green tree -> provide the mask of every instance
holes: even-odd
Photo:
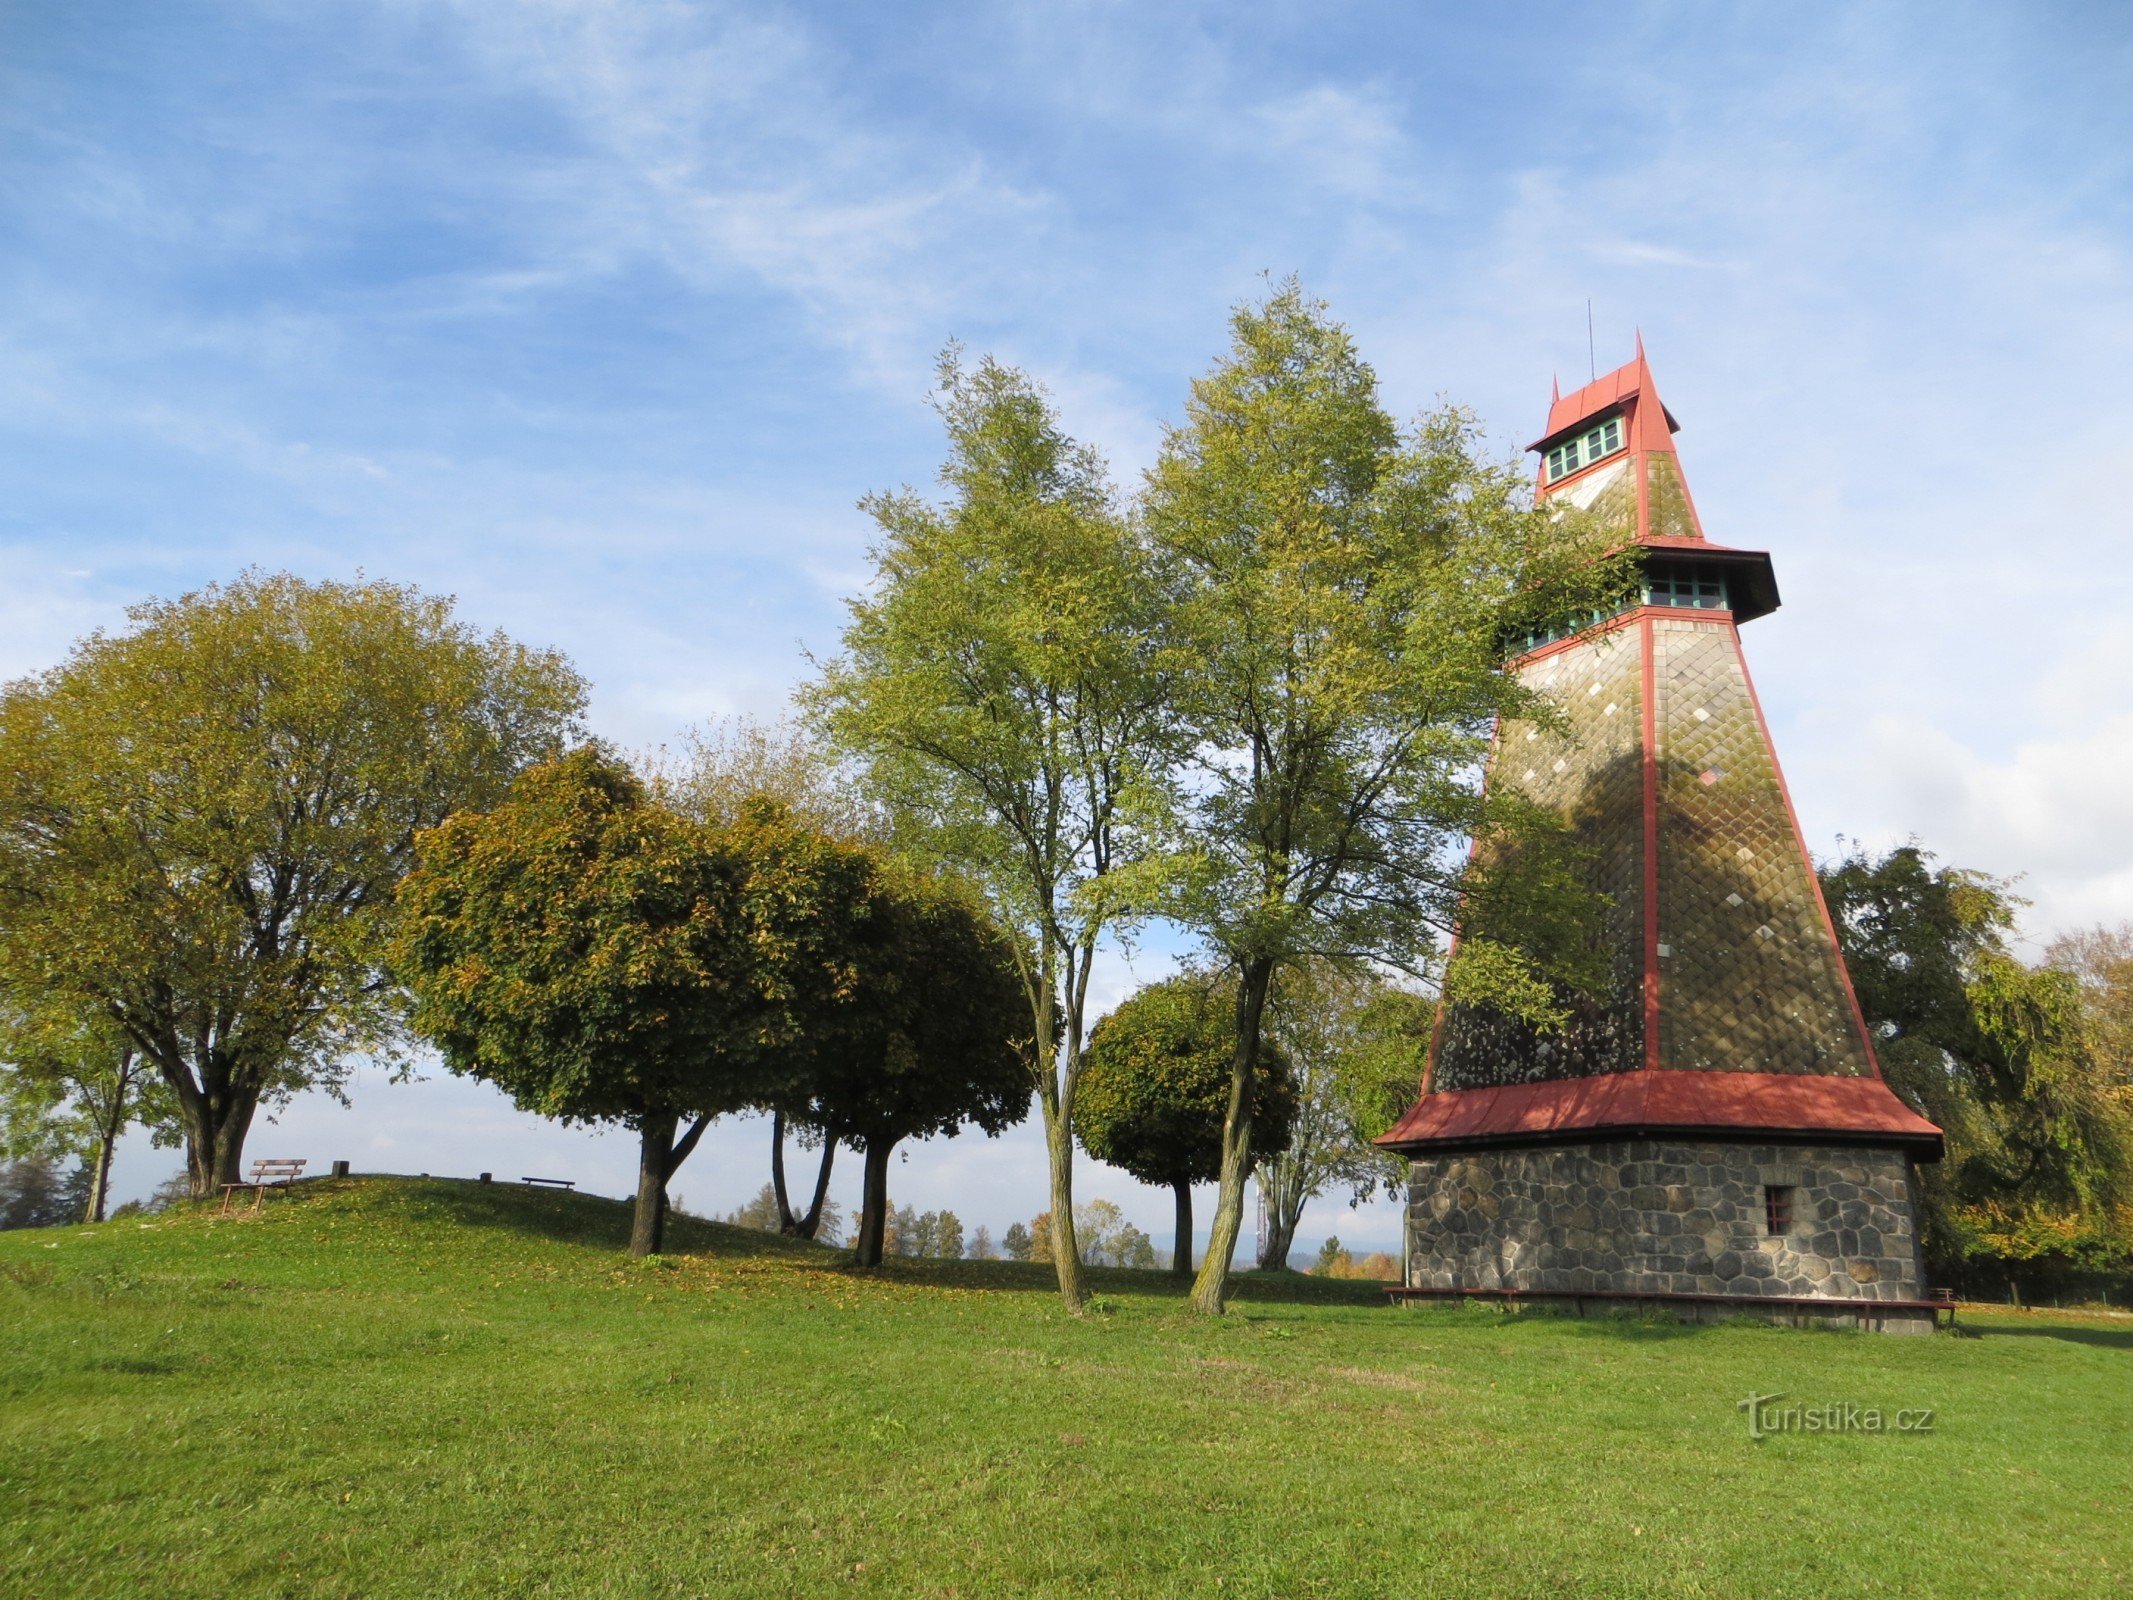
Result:
[[[964,1228],[960,1218],[951,1210],[943,1210],[935,1216],[931,1254],[946,1259],[961,1259],[965,1252]]]
[[[663,798],[684,814],[715,827],[738,825],[752,808],[767,801],[781,808],[800,825],[843,842],[883,844],[893,836],[892,818],[873,795],[868,774],[849,755],[825,744],[805,722],[730,715],[693,728],[684,735],[679,751],[658,760],[654,784]]]
[[[689,730],[678,753],[661,757],[655,782],[660,795],[682,813],[716,828],[781,826],[815,836],[815,849],[786,855],[794,866],[816,868],[812,880],[795,879],[790,887],[815,901],[810,912],[822,927],[840,926],[853,909],[848,890],[871,875],[871,863],[855,875],[852,848],[888,846],[892,832],[887,812],[871,798],[865,771],[847,755],[825,745],[805,723],[732,716]],[[785,1158],[788,1117],[780,1104],[771,1110],[771,1189],[778,1211],[778,1232],[809,1239],[819,1238],[824,1218],[835,1206],[827,1197],[838,1144],[803,1123],[796,1131],[802,1149],[820,1151],[807,1208],[798,1211],[792,1202]],[[819,1013],[792,1038],[803,1047],[822,1032]],[[848,893],[842,904],[833,904],[841,886]]]
[[[1032,1244],[1030,1230],[1025,1224],[1018,1222],[1010,1225],[1002,1235],[1001,1248],[1006,1259],[1018,1261],[1027,1261],[1031,1259]]]
[[[1079,1206],[1074,1235],[1083,1250],[1082,1266],[1128,1266],[1152,1269],[1155,1263],[1152,1240],[1129,1222],[1116,1204],[1099,1197]],[[1019,1224],[1009,1230],[1008,1237],[1012,1244],[1020,1228],[1030,1261],[1047,1262],[1055,1235],[1048,1215],[1040,1213],[1025,1229]]]
[[[771,1185],[767,1184],[748,1202],[725,1216],[724,1221],[732,1226],[773,1233],[782,1231],[776,1200]]]
[[[381,969],[396,884],[412,863],[414,837],[459,808],[489,804],[526,763],[554,750],[582,708],[583,684],[560,657],[477,634],[453,618],[450,601],[386,583],[308,583],[287,575],[248,574],[232,584],[133,607],[129,631],[85,638],[59,667],[0,692],[0,995],[73,1017],[106,1020],[161,1078],[175,1104],[196,1195],[240,1178],[243,1146],[256,1112],[311,1087],[338,1094],[353,1057],[392,1052],[401,1018],[400,997]]]
[[[1032,1218],[1025,1228],[1029,1251],[1027,1259],[1034,1263],[1053,1264],[1052,1255],[1056,1236],[1049,1211],[1045,1211]]]
[[[2110,988],[2095,969],[2109,954],[2063,943],[2041,968],[2021,963],[2009,947],[2020,904],[2005,881],[1962,868],[1934,866],[1934,857],[1914,842],[1875,856],[1857,848],[1822,869],[1823,888],[1884,1076],[1895,1091],[1945,1130],[1947,1153],[1939,1168],[1922,1170],[1919,1197],[1923,1242],[1934,1270],[1947,1272],[1974,1249],[2052,1248],[2056,1240],[2124,1235],[2122,1210],[2133,1195],[2133,1124],[2114,1062]]]
[[[1334,1184],[1346,1185],[1358,1203],[1404,1180],[1406,1163],[1373,1145],[1414,1102],[1419,1092],[1436,1005],[1429,997],[1389,983],[1371,971],[1307,962],[1285,969],[1277,976],[1270,1002],[1271,1036],[1288,1058],[1295,1086],[1296,1112],[1284,1150],[1261,1152],[1256,1175],[1267,1202],[1267,1237],[1259,1264],[1262,1269],[1285,1268],[1306,1204]]]
[[[1313,1271],[1315,1275],[1327,1277],[1346,1277],[1353,1271],[1352,1254],[1344,1248],[1337,1237],[1329,1237],[1324,1242],[1314,1262]]]
[[[119,1137],[130,1124],[150,1128],[158,1146],[177,1143],[175,1104],[166,1086],[109,1020],[84,1025],[46,1019],[43,1023],[17,1015],[0,1032],[0,1050],[8,1064],[0,1070],[0,1124],[5,1124],[10,1148],[36,1147],[77,1156],[88,1178],[82,1222],[105,1221],[112,1160]]]
[[[1974,1146],[1987,1139],[1974,1068],[1982,1043],[1970,1001],[1970,985],[1988,959],[2006,955],[2021,902],[2012,896],[2009,883],[1980,872],[1935,865],[1932,853],[1909,843],[1875,857],[1858,848],[1820,869],[1821,882],[1858,1000],[1871,1030],[1883,1075],[1894,1090],[1948,1133],[1951,1151]]]
[[[1152,1241],[1147,1234],[1132,1224],[1115,1204],[1099,1197],[1084,1205],[1077,1220],[1077,1236],[1083,1243],[1085,1265],[1123,1267],[1152,1271],[1156,1263]]]
[[[2082,991],[2092,1039],[2091,1053],[2122,1100],[2133,1099],[2133,923],[2123,923],[2112,929],[2100,926],[2056,937],[2046,949],[2046,965],[2074,976]]]
[[[2097,1061],[2080,981],[2074,974],[2048,966],[2030,967],[2006,954],[1985,957],[1968,990],[1982,1045],[1976,1064],[1995,1133],[1994,1148],[1971,1156],[1967,1181],[1989,1173],[1988,1186],[2031,1202],[2103,1217],[2133,1199],[2133,1127],[2104,1063]]]
[[[415,995],[414,1027],[435,1044],[451,1070],[495,1083],[522,1108],[567,1122],[620,1122],[638,1132],[641,1158],[630,1251],[641,1256],[660,1251],[669,1182],[713,1118],[761,1097],[753,1050],[768,1015],[744,905],[749,865],[726,838],[657,805],[629,769],[595,749],[582,749],[525,773],[507,800],[487,813],[462,813],[420,839],[419,864],[400,889],[405,913],[394,948],[395,968]]]
[[[1189,972],[1140,989],[1100,1022],[1092,1034],[1081,1086],[1077,1134],[1087,1152],[1145,1182],[1170,1187],[1176,1199],[1172,1273],[1190,1277],[1193,1233],[1191,1186],[1218,1177],[1234,1047],[1235,985],[1217,974]],[[1286,1059],[1278,1050],[1268,1050],[1255,1073],[1253,1115],[1255,1153],[1261,1157],[1286,1145],[1297,1102]]]
[[[150,1215],[167,1211],[191,1198],[189,1172],[182,1167],[155,1186],[142,1209]]]
[[[863,753],[888,804],[921,828],[926,845],[971,874],[1008,930],[1034,1039],[1032,1077],[1045,1125],[1059,1290],[1070,1309],[1086,1300],[1072,1228],[1073,1123],[1084,1048],[1088,984],[1098,947],[1149,901],[1153,841],[1145,825],[1168,769],[1171,688],[1157,667],[1154,626],[1160,586],[1129,521],[1121,515],[1100,458],[1064,435],[1045,396],[1021,373],[988,360],[966,370],[952,350],[942,360],[938,408],[950,438],[943,506],[904,491],[864,502],[880,529],[874,585],[852,606],[842,650],[808,700],[841,745]]]
[[[844,1001],[824,1019],[806,1054],[805,1071],[777,1096],[788,1116],[860,1151],[864,1162],[862,1210],[854,1242],[859,1265],[878,1265],[886,1248],[888,1163],[897,1145],[907,1139],[953,1134],[969,1123],[994,1136],[1028,1116],[1030,1072],[1026,998],[1005,938],[973,897],[952,881],[883,863],[865,899],[862,941],[850,945],[851,977]]]
[[[1433,963],[1456,915],[1463,913],[1462,958],[1444,978],[1453,997],[1497,1006],[1550,1026],[1562,1017],[1552,977],[1589,989],[1599,978],[1590,927],[1598,905],[1565,867],[1565,830],[1507,790],[1484,791],[1478,779],[1499,716],[1549,716],[1545,701],[1502,670],[1504,641],[1526,628],[1617,597],[1629,586],[1631,555],[1605,556],[1604,533],[1580,518],[1535,512],[1523,473],[1483,458],[1471,418],[1444,410],[1404,437],[1379,403],[1375,378],[1346,332],[1291,282],[1233,317],[1231,352],[1192,387],[1184,424],[1171,430],[1149,475],[1142,510],[1176,597],[1166,616],[1179,710],[1194,757],[1179,828],[1174,912],[1240,973],[1217,1214],[1191,1303],[1203,1313],[1221,1312],[1251,1164],[1251,1110],[1269,990],[1277,970],[1307,957],[1374,958],[1410,968]],[[1478,870],[1461,871],[1456,842],[1475,839]]]
[[[37,1152],[17,1157],[0,1166],[0,1231],[63,1225],[81,1220],[82,1210],[72,1199],[58,1158],[47,1152]]]
[[[887,947],[900,931],[898,879],[883,848],[825,828],[782,798],[761,790],[741,798],[739,813],[723,834],[748,865],[746,901],[764,997],[775,1002],[754,1042],[769,1096],[761,1105],[772,1112],[772,1187],[779,1206],[781,1231],[809,1239],[819,1236],[838,1139],[824,1096],[848,1090],[853,1062],[881,1049],[891,987],[901,979],[898,954]],[[796,1214],[789,1196],[784,1156],[787,1128],[796,1123],[800,1145],[821,1150],[808,1209]]]
[[[959,1259],[964,1255],[963,1224],[953,1211],[919,1213],[907,1204],[891,1213],[885,1238],[885,1253],[913,1257]]]
[[[930,1253],[930,1241],[922,1219],[913,1207],[906,1205],[885,1212],[881,1252],[885,1255],[918,1256]]]
[[[869,1153],[868,1195],[885,1207],[887,1155],[899,1141],[975,1121],[993,1134],[1027,1114],[1028,1052],[1020,1035],[1022,1000],[1005,939],[959,881],[896,862],[881,846],[823,831],[777,797],[760,789],[734,795],[740,815],[723,833],[749,866],[745,898],[763,995],[773,1003],[753,1042],[773,1120],[773,1184],[783,1230],[811,1238],[824,1211],[833,1150],[843,1141]],[[787,1123],[823,1151],[809,1211],[796,1218],[786,1193],[783,1151]],[[889,1230],[910,1234],[880,1208],[862,1215],[856,1244],[863,1264],[879,1260]],[[1019,1095],[998,1081],[1003,1070],[1023,1086]]]

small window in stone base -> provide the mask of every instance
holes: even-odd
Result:
[[[1788,1233],[1792,1227],[1794,1190],[1792,1186],[1771,1185],[1765,1188],[1767,1234],[1778,1236]]]

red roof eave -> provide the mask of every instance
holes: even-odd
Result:
[[[1630,1072],[1479,1089],[1427,1093],[1378,1144],[1418,1155],[1436,1147],[1557,1140],[1581,1134],[1668,1132],[1880,1140],[1918,1148],[1926,1160],[1940,1158],[1941,1130],[1903,1104],[1880,1078],[1647,1069]]]

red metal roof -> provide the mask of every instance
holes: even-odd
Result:
[[[1568,395],[1554,395],[1544,435],[1527,448],[1540,451],[1583,424],[1647,396],[1653,402],[1645,425],[1636,427],[1635,413],[1646,408],[1632,405],[1633,448],[1671,450],[1670,434],[1679,430],[1679,424],[1660,401],[1645,356],[1640,333],[1633,360]]]
[[[1578,1134],[1661,1132],[1868,1137],[1919,1147],[1927,1160],[1940,1158],[1941,1130],[1903,1104],[1880,1078],[1650,1069],[1483,1089],[1428,1092],[1378,1144],[1397,1150],[1419,1152],[1433,1147],[1551,1141]]]
[[[1767,552],[1750,550],[1745,547],[1725,546],[1703,538],[1666,535],[1648,535],[1635,542],[1647,548],[1686,551],[1709,554],[1728,554],[1761,557],[1767,560]]]
[[[1680,425],[1660,400],[1639,334],[1633,360],[1567,396],[1554,393],[1545,434],[1527,448],[1543,453],[1606,417],[1619,414],[1635,496],[1634,536],[1639,543],[1675,545],[1677,537],[1654,532],[1655,526],[1686,524],[1691,535],[1700,540],[1703,531],[1671,438]],[[1615,454],[1550,480],[1544,466],[1537,470],[1535,491],[1544,500],[1607,469]],[[1768,610],[1775,607],[1774,581],[1770,586]]]

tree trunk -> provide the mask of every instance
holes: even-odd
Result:
[[[1306,1206],[1314,1191],[1305,1163],[1294,1150],[1258,1162],[1255,1174],[1265,1200],[1268,1223],[1268,1235],[1258,1263],[1262,1270],[1289,1270],[1289,1256]]]
[[[670,1113],[647,1113],[640,1123],[640,1171],[634,1206],[630,1252],[633,1257],[645,1257],[661,1253],[667,1208],[666,1181],[672,1170],[678,1114]]]
[[[809,1210],[798,1222],[796,1231],[801,1238],[812,1241],[816,1238],[822,1220],[837,1142],[825,1133],[824,1146]]]
[[[697,1116],[688,1129],[671,1147],[666,1164],[666,1180],[669,1184],[679,1169],[698,1144],[713,1117],[707,1114]]]
[[[774,1111],[773,1117],[772,1183],[779,1217],[779,1233],[812,1241],[816,1237],[821,1221],[834,1159],[836,1140],[825,1134],[823,1151],[808,1211],[803,1215],[795,1215],[790,1206],[783,1150],[784,1118],[782,1111]]]
[[[181,1118],[185,1129],[187,1177],[190,1195],[195,1199],[211,1198],[216,1191],[213,1157],[213,1139],[211,1129],[202,1129],[194,1117],[187,1115]]]
[[[1190,1181],[1180,1180],[1173,1185],[1175,1198],[1175,1234],[1176,1240],[1171,1267],[1171,1275],[1189,1278],[1192,1274],[1192,1203]]]
[[[1228,1273],[1241,1226],[1245,1186],[1251,1173],[1251,1111],[1265,1002],[1274,964],[1263,957],[1242,963],[1236,1005],[1236,1037],[1229,1097],[1225,1117],[1217,1204],[1207,1252],[1188,1301],[1192,1309],[1206,1315],[1222,1315],[1225,1309]]]
[[[1044,1114],[1050,1178],[1050,1229],[1054,1264],[1062,1299],[1069,1311],[1079,1315],[1089,1297],[1074,1227],[1072,1192],[1073,1143],[1069,1121],[1052,1090],[1040,1088],[1040,1101]]]
[[[771,1167],[773,1192],[778,1214],[779,1233],[789,1235],[798,1233],[797,1220],[790,1209],[783,1152],[784,1116],[782,1110],[773,1110]]]
[[[164,1070],[163,1075],[175,1091],[186,1145],[189,1186],[194,1199],[214,1198],[224,1185],[237,1183],[242,1179],[244,1147],[257,1103],[257,1093],[241,1087],[222,1087],[206,1092]]]
[[[127,1097],[135,1069],[135,1056],[129,1048],[121,1053],[112,1093],[98,1127],[98,1144],[85,1220],[91,1223],[101,1223],[106,1220],[111,1167],[117,1138],[125,1125]]]
[[[864,1145],[863,1206],[855,1241],[855,1264],[862,1266],[879,1266],[883,1260],[887,1201],[887,1169],[893,1142],[870,1140]]]
[[[108,1126],[100,1133],[85,1220],[91,1223],[105,1222],[110,1170],[117,1133]]]
[[[1269,1206],[1268,1233],[1266,1243],[1258,1264],[1262,1270],[1287,1270],[1295,1235],[1300,1219],[1300,1209],[1292,1211],[1283,1197],[1277,1197]]]

